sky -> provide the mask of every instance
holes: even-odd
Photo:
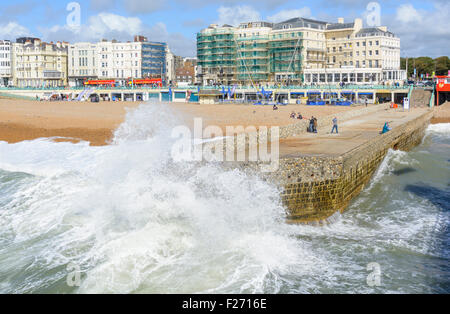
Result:
[[[146,36],[151,41],[167,42],[174,53],[186,57],[196,56],[196,34],[211,23],[237,25],[242,22],[261,20],[272,22],[278,22],[295,17],[304,17],[329,22],[337,22],[337,17],[344,17],[347,23],[357,18],[363,18],[364,26],[379,25],[386,26],[401,39],[402,57],[413,57],[424,56],[437,57],[450,55],[450,11],[449,0],[382,0],[378,1],[338,0],[289,1],[285,0],[107,0],[80,0],[76,1],[46,0],[21,0],[11,1],[1,0],[0,11],[0,38],[13,40],[20,36],[28,36],[39,37],[46,41],[67,41],[72,43],[81,41],[96,42],[102,39],[126,41],[133,40],[133,35],[140,34]]]

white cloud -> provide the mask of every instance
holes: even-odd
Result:
[[[294,9],[288,10],[290,9],[283,10],[271,16],[267,16],[267,20],[271,22],[277,23],[293,18],[298,17],[302,17],[306,18],[311,17],[311,11],[309,7],[303,7],[305,8],[298,9]]]
[[[56,25],[49,28],[40,28],[44,40],[55,41],[68,40],[72,42],[83,41],[97,41],[104,38],[106,39],[129,40],[134,36],[142,32],[144,28],[142,21],[138,18],[132,17],[126,17],[110,13],[101,13],[90,17],[87,24],[82,24],[79,29],[74,29],[66,25]]]
[[[219,17],[217,24],[221,25],[225,24],[229,24],[235,26],[239,24],[244,22],[257,21],[261,20],[261,16],[259,12],[254,9],[253,7],[245,5],[240,6],[226,7],[222,6],[217,10]]]
[[[88,29],[89,33],[95,36],[106,34],[110,32],[123,32],[131,35],[136,34],[142,30],[143,26],[142,22],[139,18],[133,17],[126,17],[110,13],[101,13],[96,16],[91,16],[89,19]]]
[[[13,40],[21,36],[26,36],[30,35],[30,32],[26,27],[22,26],[15,22],[11,22],[4,24],[0,24],[0,38]]]
[[[388,16],[384,18],[387,23],[388,28],[398,36],[401,40],[402,57],[409,56],[413,57],[424,56],[438,57],[439,56],[450,55],[449,47],[450,47],[450,15],[450,8],[444,5],[440,5],[436,2],[433,10],[417,10],[412,4],[401,5],[397,8],[395,16]]]
[[[144,35],[151,41],[166,42],[174,53],[183,56],[194,56],[196,53],[195,41],[186,37],[180,33],[172,33],[168,31],[166,25],[161,22],[155,23],[152,27],[143,23],[140,18],[134,17],[125,17],[120,15],[109,13],[101,13],[90,17],[87,24],[82,24],[79,29],[73,29],[66,25],[62,26],[58,25],[48,28],[41,28],[40,30],[43,35],[43,39],[47,41],[70,41],[71,43],[80,42],[97,42],[103,39],[116,39],[120,41],[132,41],[134,35]]]
[[[402,23],[417,22],[422,20],[422,17],[420,13],[410,4],[403,4],[398,7],[396,13],[396,19]]]

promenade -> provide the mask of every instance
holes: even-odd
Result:
[[[286,138],[280,140],[280,158],[288,158],[308,155],[309,156],[338,156],[346,153],[368,141],[379,136],[385,122],[390,122],[390,126],[394,129],[420,116],[429,111],[427,108],[415,108],[408,111],[403,111],[403,109],[383,109],[380,104],[380,111],[373,113],[362,115],[346,121],[338,121],[339,134],[330,134],[331,130],[331,126],[318,127],[318,133],[303,133],[298,136],[293,136]]]

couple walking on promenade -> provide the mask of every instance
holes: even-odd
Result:
[[[313,116],[310,120],[309,126],[308,128],[308,132],[313,133],[317,133],[317,119]],[[333,126],[331,132],[331,134],[333,134],[335,130],[337,135],[338,133],[338,122],[336,117],[334,117],[332,121]]]

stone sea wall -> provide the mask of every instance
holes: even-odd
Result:
[[[270,178],[276,181],[283,187],[282,198],[284,204],[288,209],[288,216],[290,221],[304,223],[321,224],[325,223],[338,212],[343,212],[353,198],[357,196],[368,182],[386,155],[389,149],[409,150],[420,143],[434,112],[428,112],[420,117],[396,128],[391,131],[376,138],[339,157],[306,157],[280,160],[280,170]]]
[[[407,151],[420,143],[434,113],[432,110],[415,119],[397,127],[385,134],[376,137],[340,156],[312,156],[280,157],[278,171],[261,174],[264,178],[275,183],[280,186],[282,201],[286,208],[289,222],[308,223],[316,225],[324,224],[333,221],[337,214],[343,212],[347,207],[350,201],[359,194],[370,180],[390,149]],[[388,105],[379,105],[347,112],[336,115],[339,121],[344,121],[359,116],[382,110],[388,109]],[[280,138],[292,136],[306,131],[307,121],[301,121],[294,124],[280,128]],[[265,140],[254,135],[240,135],[234,146],[248,145],[249,137],[253,136],[253,141]],[[239,168],[254,171],[260,170],[260,162],[245,162],[239,164]],[[323,127],[331,124],[332,116],[318,119],[319,127]]]

